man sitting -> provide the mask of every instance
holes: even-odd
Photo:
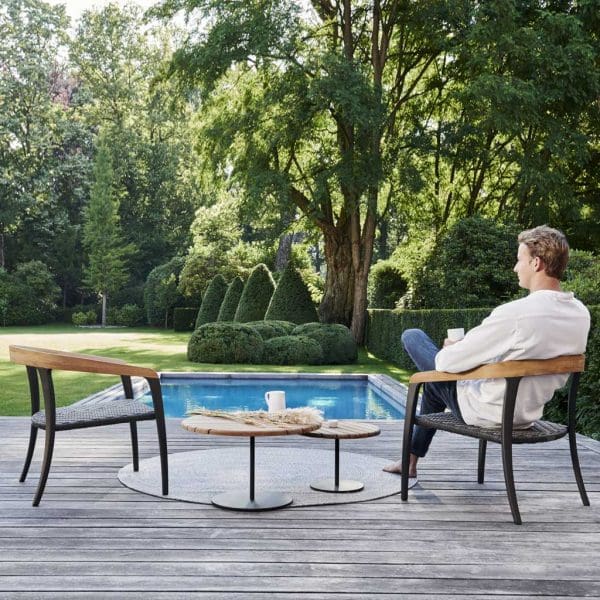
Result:
[[[560,282],[567,265],[569,248],[566,238],[562,232],[544,225],[519,233],[517,260],[514,270],[518,277],[520,287],[530,290],[526,297],[499,306],[477,327],[470,330],[461,341],[453,342],[447,339],[440,351],[430,338],[420,329],[406,330],[402,336],[402,344],[419,371],[436,370],[457,373],[488,363],[513,360],[552,358],[561,355],[581,354],[585,351],[590,324],[590,316],[586,307],[570,293],[561,291]],[[505,384],[503,379],[429,383],[423,386],[420,414],[443,412],[447,407],[456,416],[468,424],[484,427],[498,427],[501,423]],[[519,386],[514,415],[514,427],[525,428],[542,417],[544,404],[552,398],[555,390],[566,383],[568,375],[560,374],[523,378]],[[410,456],[409,477],[417,477],[417,460],[425,456],[436,430],[415,426]],[[384,467],[385,472],[401,473],[401,460]]]

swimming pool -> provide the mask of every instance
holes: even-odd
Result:
[[[308,406],[323,410],[325,419],[368,419],[387,420],[404,418],[403,404],[405,400],[405,387],[389,377],[380,375],[347,375],[343,376],[290,374],[228,374],[162,373],[161,378],[165,416],[172,418],[181,418],[194,408],[229,410],[253,410],[266,409],[264,394],[270,390],[283,390],[286,394],[286,407],[291,408]],[[151,398],[147,392],[141,399],[150,404]]]

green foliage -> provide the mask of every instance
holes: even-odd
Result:
[[[145,312],[143,308],[133,304],[126,304],[120,307],[113,307],[109,309],[107,319],[110,324],[128,327],[133,327],[141,325],[145,320]]]
[[[228,288],[228,286],[223,276],[218,274],[211,280],[203,297],[201,306],[198,312],[195,324],[195,329],[207,323],[211,323],[217,320],[222,303]]]
[[[238,323],[224,323],[210,323],[203,325],[194,331],[188,344],[187,356],[190,361],[195,362],[218,363],[259,363],[263,354],[264,344],[262,338],[252,327]]]
[[[167,327],[169,313],[172,307],[179,301],[181,297],[178,291],[178,283],[180,274],[183,267],[184,259],[180,257],[175,257],[168,262],[154,268],[148,275],[144,289],[144,301],[147,323],[153,325],[164,324],[165,328]]]
[[[88,322],[88,318],[86,313],[82,312],[74,312],[72,315],[72,321],[74,325],[81,326],[86,325]]]
[[[414,370],[414,365],[402,347],[401,336],[405,329],[418,328],[426,332],[436,344],[441,345],[446,336],[448,328],[463,327],[466,331],[480,324],[482,320],[491,314],[492,308],[468,308],[464,309],[391,310],[378,309],[368,310],[368,323],[366,345],[367,349],[378,357],[389,361],[405,369]]]
[[[452,226],[433,249],[431,255],[422,257],[421,268],[412,270],[417,273],[416,278],[409,281],[410,290],[405,303],[409,308],[468,308],[493,306],[513,296],[518,291],[518,282],[512,270],[515,261],[517,245],[516,238],[518,231],[512,226],[502,225],[481,217],[471,217],[460,220]]]
[[[283,328],[276,325],[270,322],[266,321],[256,321],[244,323],[251,327],[260,334],[263,340],[267,340],[276,337],[287,335],[287,333]]]
[[[268,268],[263,264],[259,264],[253,270],[244,287],[234,318],[235,322],[247,322],[260,320],[264,319],[268,307],[275,288],[275,284]]]
[[[265,316],[265,320],[285,320],[300,324],[318,321],[318,315],[311,298],[311,294],[306,284],[303,280],[298,270],[292,265],[288,265],[282,275],[273,294]]]
[[[320,344],[314,339],[308,336],[302,335],[292,335],[271,338],[265,341],[262,362],[266,364],[285,365],[309,364],[311,365],[323,363],[323,351]]]
[[[51,322],[54,318],[57,308],[56,303],[60,290],[46,265],[39,261],[30,261],[19,265],[12,274],[0,267],[0,305],[2,325],[33,325]]]
[[[592,252],[572,250],[570,253],[569,262],[562,285],[563,289],[574,292],[575,296],[587,305],[600,305],[600,258]]]
[[[124,242],[119,222],[119,202],[114,192],[114,176],[112,162],[107,142],[103,139],[99,140],[94,167],[94,181],[85,215],[83,241],[88,253],[88,265],[85,271],[86,284],[104,298],[103,306],[102,325],[106,324],[105,308],[107,295],[123,286],[130,279],[126,267],[127,258],[134,253],[134,246]]]
[[[78,326],[93,325],[97,323],[98,316],[95,310],[90,310],[86,311],[77,311],[73,312],[72,317],[72,323]]]
[[[217,321],[233,321],[234,319],[236,310],[244,288],[244,280],[240,277],[235,277],[229,285],[219,311]]]
[[[199,309],[198,307],[175,307],[173,311],[173,328],[175,332],[188,331],[193,331],[195,327],[195,322]]]
[[[356,361],[358,354],[358,348],[353,336],[349,329],[343,325],[339,324],[307,323],[296,327],[293,331],[293,335],[310,337],[319,343],[322,349],[322,364],[348,364]]]
[[[291,335],[293,331],[297,325],[293,322],[281,320],[269,320],[268,322],[272,327],[276,327],[280,331],[281,331],[280,335]]]
[[[374,308],[394,308],[399,300],[407,292],[407,282],[402,275],[400,268],[393,260],[381,260],[371,267],[369,275],[368,293],[369,307]]]

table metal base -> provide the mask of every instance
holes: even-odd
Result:
[[[336,493],[340,493],[355,492],[364,489],[364,485],[362,482],[354,480],[342,480],[337,482],[333,479],[324,479],[311,483],[310,487],[316,491],[320,491]]]
[[[354,480],[340,480],[340,442],[339,438],[335,438],[335,454],[334,479],[327,479],[319,480],[310,484],[311,489],[318,491],[321,491],[335,493],[342,493],[355,492],[364,489],[364,485],[362,482]]]
[[[242,511],[259,511],[270,510],[289,506],[293,500],[291,496],[278,492],[268,492],[255,494],[254,499],[250,499],[248,492],[238,491],[228,492],[219,494],[211,499],[212,503],[216,506],[221,508]]]

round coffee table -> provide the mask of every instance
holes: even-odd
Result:
[[[200,415],[195,415],[183,420],[181,424],[184,429],[197,433],[210,435],[241,436],[249,437],[250,447],[249,493],[241,491],[227,492],[216,495],[211,500],[214,505],[222,508],[245,511],[258,511],[274,509],[288,506],[293,500],[291,496],[278,492],[271,491],[255,493],[255,437],[272,436],[277,436],[308,433],[319,428],[319,425],[286,425],[285,427],[268,425],[251,425],[219,417],[212,417]]]
[[[354,439],[372,437],[380,434],[380,429],[375,425],[351,421],[339,421],[337,427],[332,427],[328,426],[326,421],[319,429],[304,434],[305,436],[318,438],[331,439],[335,439],[335,459],[334,478],[319,480],[310,484],[311,488],[318,491],[341,493],[353,492],[362,490],[365,486],[362,482],[354,480],[340,480],[339,475],[339,448],[341,439]]]

